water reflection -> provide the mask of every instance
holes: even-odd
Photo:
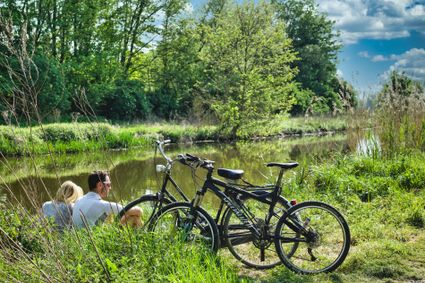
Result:
[[[360,138],[357,144],[356,150],[357,154],[362,155],[373,157],[375,157],[380,156],[382,151],[381,148],[381,143],[378,136],[372,134],[367,136],[363,138]]]
[[[78,184],[87,192],[87,177],[90,172],[97,169],[109,169],[111,173],[111,179],[113,184],[111,200],[119,201],[124,203],[141,195],[157,191],[162,181],[162,175],[155,172],[155,164],[165,163],[158,153],[154,159],[154,150],[137,150],[121,151],[95,152],[73,155],[38,157],[34,160],[25,158],[2,160],[0,164],[0,171],[3,182],[0,186],[0,199],[4,199],[15,204],[19,203],[28,208],[32,209],[40,207],[42,202],[51,199],[62,182],[66,180],[71,180]],[[288,140],[278,140],[229,144],[208,144],[173,146],[166,148],[166,152],[170,157],[174,157],[178,154],[186,152],[216,161],[216,168],[222,167],[236,169],[243,169],[245,173],[244,178],[255,184],[274,183],[277,172],[272,168],[268,168],[263,164],[273,161],[285,162],[290,161],[296,161],[306,163],[318,158],[326,158],[331,154],[343,152],[347,148],[345,136],[329,136],[327,137],[313,137]],[[191,169],[177,162],[173,168],[172,174],[176,181],[189,196],[193,196],[197,187],[201,186],[206,173],[201,169],[197,170],[195,180],[193,179]],[[214,197],[206,195],[205,202],[214,202]]]

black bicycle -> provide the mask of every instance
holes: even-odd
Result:
[[[177,157],[181,163],[195,168],[200,167],[207,170],[207,175],[203,186],[197,191],[194,199],[190,202],[174,202],[163,207],[152,217],[149,228],[153,231],[157,231],[169,237],[190,242],[201,242],[215,252],[220,246],[220,241],[224,243],[235,257],[247,265],[257,268],[270,268],[282,262],[293,271],[306,274],[332,271],[342,264],[348,253],[350,245],[350,233],[347,223],[341,214],[334,208],[326,203],[314,201],[308,201],[293,205],[280,195],[282,190],[281,186],[284,170],[297,167],[298,163],[268,163],[267,167],[275,167],[280,169],[279,176],[275,185],[258,186],[236,184],[243,176],[243,170],[218,169],[217,174],[227,180],[223,181],[213,177],[214,166],[212,161],[186,154]],[[202,199],[207,191],[213,192],[222,202],[214,220],[201,206]],[[264,204],[266,208],[258,208],[256,204]]]
[[[157,148],[165,160],[165,165],[160,164],[156,165],[156,171],[164,174],[161,188],[157,193],[144,195],[126,205],[117,217],[122,217],[124,213],[136,205],[142,209],[141,221],[142,225],[142,229],[152,230],[152,220],[158,211],[167,204],[177,202],[177,197],[171,193],[171,189],[176,192],[180,198],[189,203],[188,198],[174,180],[171,173],[174,163],[177,161],[195,170],[200,166],[197,162],[192,162],[188,159],[189,155],[180,155],[173,159],[169,158],[164,151],[164,146],[171,142],[167,140],[165,141],[156,141]],[[243,245],[237,246],[235,239],[230,247],[224,237],[224,231],[225,223],[233,223],[236,215],[222,199],[216,216],[213,220],[204,210],[200,208],[200,217],[205,218],[203,230],[207,227],[217,226],[220,240],[214,242],[212,247],[214,251],[220,247],[224,247],[228,246],[233,255],[242,262],[251,267],[260,268],[271,268],[281,263],[281,262],[272,244],[265,252],[264,259],[260,261],[244,256],[242,252]],[[279,195],[276,203],[273,209],[273,215],[269,222],[269,227],[275,227],[279,219],[287,209],[292,206],[291,202]],[[249,191],[253,194],[269,198],[268,192],[274,189],[275,185],[255,186],[243,180],[244,184],[237,185]],[[238,201],[243,202],[246,206],[259,212],[268,213],[268,203],[254,202],[248,197],[240,194]],[[227,179],[229,172],[243,175],[243,171],[224,169],[219,169],[218,173]],[[237,223],[230,226],[233,230],[243,233],[246,233]],[[206,234],[202,231],[199,232],[201,224],[198,225],[191,233]],[[231,175],[227,180],[231,183],[238,180],[233,180]],[[209,220],[214,224],[207,224]],[[179,207],[178,211],[182,211]],[[212,232],[214,228],[210,228]],[[239,236],[239,240],[243,239]],[[156,226],[157,231],[159,226]]]

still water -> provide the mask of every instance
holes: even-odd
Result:
[[[21,205],[31,210],[38,209],[44,201],[50,200],[55,194],[60,184],[66,180],[71,180],[79,185],[87,192],[87,177],[92,170],[107,169],[111,172],[112,188],[110,200],[125,203],[141,195],[156,191],[161,187],[162,175],[155,172],[155,164],[164,164],[164,159],[152,149],[135,149],[124,151],[89,152],[80,154],[47,156],[39,156],[32,158],[20,158],[0,159],[0,203],[11,203],[15,205]],[[187,145],[170,145],[166,147],[166,154],[173,159],[180,153],[188,153],[215,161],[215,168],[244,169],[244,179],[255,184],[274,183],[277,172],[275,168],[267,168],[264,163],[271,162],[284,162],[295,161],[300,163],[304,166],[336,154],[344,153],[351,148],[345,135],[303,138],[227,144],[216,143]],[[196,189],[202,185],[204,174],[203,169],[197,169],[195,179],[190,168],[176,162],[172,170],[172,176],[187,195],[193,196]],[[206,196],[205,202],[214,202],[213,196]]]

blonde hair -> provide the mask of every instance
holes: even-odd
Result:
[[[59,202],[72,203],[82,196],[83,196],[83,189],[71,181],[65,181],[60,187],[57,192],[56,195],[55,200]]]

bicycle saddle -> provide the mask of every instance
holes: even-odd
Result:
[[[275,162],[271,162],[266,164],[268,168],[269,167],[279,167],[283,169],[288,169],[297,167],[299,164],[297,162],[289,163],[281,163]]]
[[[242,170],[237,170],[231,169],[219,168],[217,171],[218,175],[225,178],[233,180],[236,180],[241,179],[242,175],[243,177],[244,171]]]

